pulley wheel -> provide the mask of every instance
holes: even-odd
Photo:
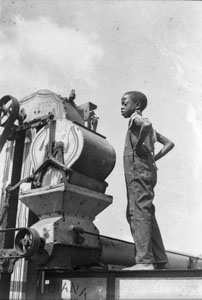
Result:
[[[24,256],[22,257],[28,258],[32,256],[36,253],[39,248],[41,239],[40,238],[39,234],[36,229],[30,228],[24,228],[18,232],[15,238],[14,247],[18,254]]]
[[[9,95],[6,95],[0,99],[0,126],[5,126],[10,117],[11,118],[13,119],[13,123],[15,121],[18,116],[19,112],[19,104],[18,100],[14,97]]]

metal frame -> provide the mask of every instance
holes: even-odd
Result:
[[[171,279],[175,279],[184,278],[182,279],[190,278],[197,279],[202,278],[202,269],[194,270],[161,270],[143,271],[145,270],[139,271],[118,271],[96,270],[92,270],[84,269],[86,270],[81,270],[68,272],[64,270],[60,270],[56,271],[55,270],[49,271],[42,271],[42,275],[43,283],[41,280],[41,285],[38,287],[37,298],[36,300],[43,300],[43,285],[45,280],[57,278],[61,278],[65,279],[72,278],[106,278],[107,282],[106,281],[107,287],[106,300],[115,300],[115,291],[116,279],[132,278],[143,279],[166,278]]]
[[[22,166],[23,154],[24,146],[25,134],[23,131],[23,133],[19,135],[16,139],[14,154],[12,171],[11,180],[11,185],[13,185],[17,183],[20,179]],[[9,198],[8,203],[8,208],[6,224],[6,228],[14,228],[16,224],[16,219],[18,202],[18,198],[19,186],[17,189],[12,192]],[[11,273],[4,272],[1,274],[0,283],[0,291],[1,299],[9,299],[10,284],[11,278]],[[9,236],[5,235],[4,243],[3,248],[7,249],[12,248],[13,248],[14,240],[14,230]]]

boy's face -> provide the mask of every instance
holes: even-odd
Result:
[[[130,95],[126,94],[124,94],[121,100],[121,114],[124,118],[128,118],[136,111],[137,107],[137,102],[135,102],[135,101],[131,99]]]

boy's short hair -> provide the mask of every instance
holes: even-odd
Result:
[[[126,92],[125,95],[129,95],[129,96],[132,100],[136,102],[139,101],[140,105],[140,110],[142,111],[146,108],[147,104],[147,98],[143,93],[136,91],[128,91],[130,92]]]

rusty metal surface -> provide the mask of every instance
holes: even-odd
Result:
[[[83,228],[87,228],[98,234],[98,230],[89,219],[84,219],[82,220],[76,217],[70,217],[66,218],[56,218],[43,219],[31,227],[38,231],[39,235],[43,238],[45,243],[43,251],[39,251],[35,253],[32,257],[32,259],[38,268],[55,268],[55,269],[63,267],[70,269],[81,266],[96,264],[99,260],[101,249],[99,237],[98,235],[93,237],[86,236],[81,239],[71,231],[72,224],[81,224]]]
[[[65,169],[71,169],[83,175],[83,185],[89,185],[89,178],[98,181],[103,182],[113,169],[115,164],[116,157],[114,149],[106,139],[100,135],[68,120],[64,119],[60,119],[55,121],[51,120],[49,124],[41,129],[37,134],[33,141],[31,149],[31,155],[35,172],[36,172],[37,168],[43,167],[43,181],[42,186],[60,182],[62,177],[60,172],[55,171],[53,167],[56,163]],[[45,167],[44,163],[50,159],[50,163]],[[53,165],[51,167],[51,160]]]
[[[100,259],[101,262],[107,265],[108,264],[118,265],[123,266],[131,266],[135,264],[135,245],[131,243],[123,241],[108,238],[102,237],[100,237],[100,242],[102,247],[102,251]]]
[[[82,174],[72,170],[69,175],[69,177],[68,182],[71,184],[89,189],[99,193],[105,193],[106,189],[108,185],[105,181],[99,181],[95,179]]]
[[[53,214],[64,214],[66,213],[71,214],[75,214],[81,216],[87,216],[93,219],[99,213],[112,203],[112,197],[108,195],[91,191],[85,188],[80,187],[69,184],[64,184],[62,183],[55,186],[49,186],[41,188],[35,189],[30,190],[20,194],[19,199],[25,204],[37,215],[41,217],[44,215]]]
[[[80,156],[77,161],[73,164],[72,169],[76,171],[98,180],[102,181],[106,179],[106,177],[110,174],[114,167],[116,159],[116,155],[114,149],[106,139],[99,135],[86,129],[86,128],[80,126],[79,128],[82,133],[83,138],[84,142],[82,152]]]
[[[24,98],[20,101],[20,109],[23,110],[26,115],[25,123],[41,117],[50,113],[54,114],[55,118],[58,119],[66,118],[73,121],[77,122],[80,124],[84,124],[84,122],[81,117],[79,113],[75,107],[72,103],[67,101],[67,99],[63,98],[59,95],[51,91],[47,90],[40,90]]]

